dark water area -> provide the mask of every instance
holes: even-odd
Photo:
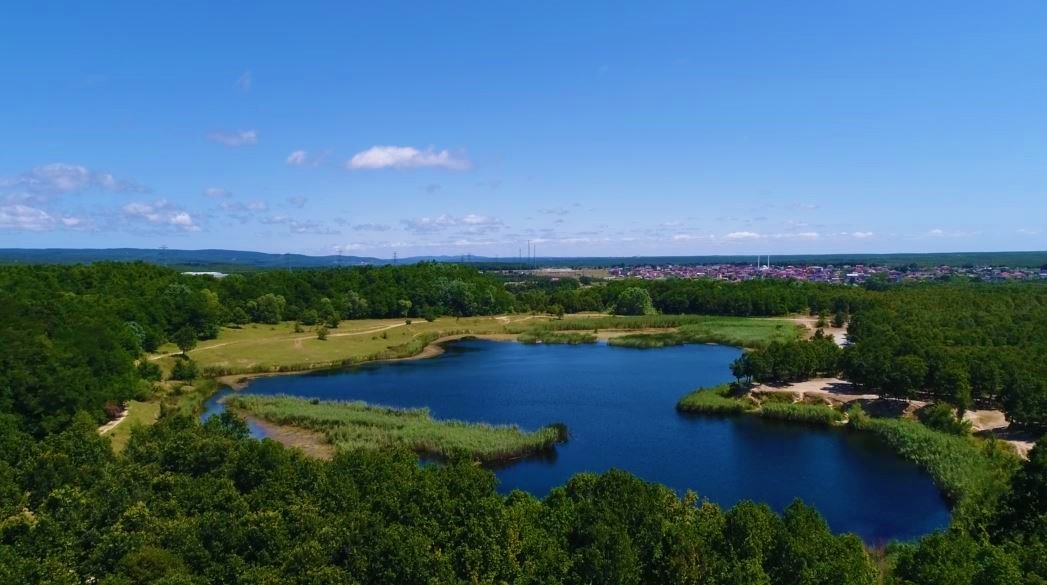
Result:
[[[520,488],[541,497],[579,472],[619,468],[682,492],[690,489],[726,508],[743,499],[765,502],[779,512],[797,497],[817,508],[835,532],[855,532],[869,544],[917,537],[949,524],[949,509],[928,475],[867,435],[840,430],[764,420],[752,416],[722,417],[683,415],[674,410],[678,398],[694,388],[730,381],[729,365],[741,352],[726,346],[694,345],[645,350],[598,345],[525,345],[516,343],[468,340],[450,344],[439,358],[360,366],[349,370],[255,379],[244,392],[251,394],[285,394],[329,400],[357,400],[394,407],[428,407],[435,418],[512,424],[531,431],[554,422],[566,423],[571,438],[550,456],[522,461],[496,470],[502,493]],[[208,405],[207,416],[222,409],[216,396]],[[251,433],[263,436],[257,426]]]

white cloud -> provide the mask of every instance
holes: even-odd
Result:
[[[308,160],[307,154],[305,150],[296,150],[291,153],[286,159],[286,164],[294,166],[303,166],[307,164]]]
[[[464,170],[470,167],[469,161],[462,158],[456,158],[447,150],[434,151],[431,147],[423,151],[409,146],[375,146],[367,150],[358,153],[345,163],[346,168],[353,170],[368,169],[397,168],[415,168],[426,167],[443,168],[451,170]]]
[[[748,231],[739,231],[737,232],[732,232],[726,235],[726,238],[732,240],[757,239],[761,238],[760,234]]]
[[[857,231],[850,234],[853,238],[864,239],[871,238],[875,233],[868,231]]]
[[[820,238],[820,234],[817,232],[802,232],[794,235],[795,238],[811,240]]]
[[[27,231],[43,231],[53,229],[56,219],[44,210],[20,204],[0,206],[0,229]]]
[[[308,201],[308,198],[304,196],[299,195],[297,196],[293,196],[286,199],[287,203],[298,209],[304,208]]]
[[[944,235],[944,231],[942,229],[936,228],[928,231],[928,235],[930,236],[939,237]]]
[[[255,130],[238,130],[240,131],[230,132],[219,131],[208,134],[209,139],[220,143],[230,147],[237,147],[245,145],[252,145],[258,143],[258,132]]]
[[[163,228],[171,228],[181,231],[196,232],[201,230],[200,226],[196,224],[191,214],[185,211],[172,208],[166,200],[162,199],[152,203],[132,202],[123,206],[122,211],[126,220],[144,222],[151,226]]]
[[[1038,229],[1020,228],[1015,231],[1019,234],[1024,235],[1038,235],[1042,232]]]

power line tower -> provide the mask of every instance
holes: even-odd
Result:
[[[166,252],[169,246],[165,245],[161,245],[159,248],[160,252],[160,265],[166,265]]]
[[[398,262],[398,256],[396,251],[394,251],[392,261],[393,265],[396,266]]]

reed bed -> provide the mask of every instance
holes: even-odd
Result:
[[[522,333],[517,336],[517,340],[521,343],[528,344],[535,344],[539,343],[552,344],[568,344],[572,345],[596,343],[597,338],[594,334],[578,332],[561,332],[542,330]]]
[[[975,438],[954,435],[932,429],[914,420],[879,418],[870,417],[857,406],[848,411],[849,427],[874,434],[889,445],[898,453],[926,470],[945,495],[954,505],[954,519],[961,524],[974,524],[992,512],[999,494],[1005,493],[1011,476],[1021,464],[1016,454],[1009,451],[1004,444],[994,440],[983,441]]]
[[[276,424],[293,426],[321,432],[330,443],[343,450],[376,449],[403,446],[423,455],[446,459],[463,456],[485,463],[491,463],[524,457],[553,449],[555,444],[566,441],[566,428],[561,424],[547,426],[533,432],[525,432],[514,426],[499,426],[450,420],[442,421],[431,418],[428,409],[398,409],[374,406],[361,402],[322,401],[288,396],[261,396],[241,395],[227,398],[227,406]]]
[[[817,405],[798,403],[765,402],[760,405],[760,415],[766,418],[794,422],[799,422],[829,426],[835,424],[844,418],[841,412],[827,405]]]
[[[698,389],[682,397],[677,404],[678,412],[713,414],[723,415],[728,414],[740,414],[751,408],[751,404],[741,399],[728,396],[733,388],[729,383],[714,387]]]

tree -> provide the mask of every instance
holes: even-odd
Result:
[[[400,299],[397,303],[398,308],[401,316],[406,317],[409,315],[413,305],[412,301],[407,299]]]
[[[286,307],[286,301],[283,296],[267,293],[257,298],[254,305],[255,311],[254,317],[257,322],[269,324],[275,324],[280,322],[283,316],[283,312]]]
[[[180,350],[183,356],[196,347],[197,343],[197,334],[192,328],[185,326],[178,330],[174,335],[172,340]]]
[[[328,335],[329,331],[328,327],[324,324],[320,324],[316,329],[317,339],[323,341],[327,340]]]
[[[621,315],[646,315],[655,313],[650,293],[645,288],[637,287],[629,287],[622,291],[617,298],[615,304],[614,313]]]

